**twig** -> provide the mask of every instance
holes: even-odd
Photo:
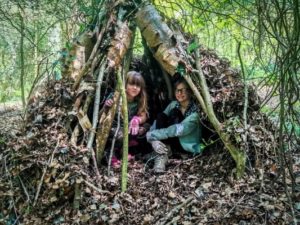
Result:
[[[170,225],[177,224],[177,222],[181,217],[182,216],[177,216],[173,218],[170,222],[166,223],[166,225]]]
[[[173,170],[179,167],[180,165],[191,162],[197,159],[202,156],[202,153],[199,154],[195,156],[195,157],[184,160],[181,160],[173,169]]]
[[[181,218],[181,216],[177,216],[173,218],[170,222],[166,223],[166,225],[170,225],[177,224],[176,222]],[[192,201],[188,202],[185,207],[189,207],[194,201],[193,199]]]
[[[16,219],[14,223],[11,225],[14,225],[18,223],[19,223],[20,214]]]
[[[111,192],[100,189],[96,187],[96,186],[89,182],[85,180],[84,181],[85,184],[99,193],[104,194],[102,193],[106,194],[113,195]]]
[[[104,60],[104,61],[100,68],[97,80],[97,85],[95,97],[94,106],[93,119],[93,123],[92,128],[89,135],[87,146],[88,150],[91,152],[92,156],[92,158],[98,181],[100,182],[101,178],[100,174],[98,169],[97,162],[94,151],[92,147],[94,141],[95,135],[95,131],[97,126],[99,114],[100,97],[101,93],[101,85],[103,80],[104,72],[106,64],[106,60]]]
[[[20,176],[18,176],[18,178],[20,182],[25,194],[27,198],[26,202],[31,202],[31,200],[26,187],[25,186]]]
[[[8,170],[6,161],[7,155],[4,157],[4,162],[5,170],[8,175],[9,179],[10,183],[9,181],[12,190],[14,190],[12,181],[11,180],[11,176],[9,170]],[[11,196],[13,206],[15,214],[17,219],[16,219],[15,223],[18,221],[19,217],[18,212],[17,214],[17,209],[15,205],[15,202],[13,196]]]
[[[37,202],[37,200],[39,196],[40,191],[43,183],[44,177],[47,171],[48,167],[52,162],[54,157],[54,155],[56,152],[58,148],[60,139],[58,138],[56,146],[51,155],[51,156],[48,161],[47,165],[44,167],[42,176],[39,184],[38,187],[34,200],[33,206],[35,206]]]
[[[248,138],[248,128],[247,115],[247,111],[249,104],[249,95],[247,79],[246,75],[242,58],[240,50],[241,46],[241,42],[239,41],[238,40],[237,52],[240,63],[242,74],[244,85],[244,98],[243,117],[244,126],[245,134],[244,139],[243,141],[245,145],[245,151],[247,152],[249,151]],[[249,163],[250,168],[252,171],[251,163]],[[249,155],[245,156],[248,157],[248,156]]]
[[[224,215],[224,218],[232,212],[236,207],[236,206],[244,200],[245,195],[243,195],[237,203]]]
[[[197,155],[192,158],[188,159],[182,161],[182,163],[187,163],[193,161],[202,156],[202,153],[201,153]]]
[[[165,217],[159,220],[156,224],[161,225],[166,224],[166,220],[167,221],[176,213],[182,208],[185,206],[188,206],[192,201],[193,199],[194,201],[194,196],[191,196],[188,198],[183,202],[179,205],[178,205],[171,210]]]
[[[98,169],[96,157],[95,153],[93,149],[91,149],[92,158],[96,174],[98,180],[100,183],[101,178],[100,173]]]
[[[116,140],[117,137],[119,132],[120,126],[120,121],[121,123],[120,119],[121,115],[120,117],[121,111],[120,113],[121,109],[120,111],[121,106],[120,105],[116,106],[118,107],[117,125],[117,127],[114,135],[113,138],[111,146],[110,153],[108,161],[108,176],[110,176],[111,161],[112,159],[114,148]],[[116,104],[118,104],[117,102]]]
[[[96,89],[94,105],[93,118],[92,125],[92,129],[89,135],[87,146],[87,148],[91,148],[94,141],[95,134],[94,130],[96,130],[98,119],[99,113],[99,109],[101,93],[101,86],[103,79],[105,67],[106,63],[104,61],[99,71],[99,72],[96,85]]]

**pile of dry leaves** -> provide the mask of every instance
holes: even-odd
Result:
[[[83,146],[71,146],[69,142],[73,116],[71,106],[73,95],[67,84],[62,81],[50,84],[41,94],[40,98],[34,99],[29,106],[29,112],[25,129],[12,136],[5,134],[0,130],[0,138],[4,137],[0,154],[1,163],[0,194],[0,224],[7,224],[97,224],[260,224],[289,224],[292,219],[283,186],[277,178],[274,161],[274,154],[271,150],[276,144],[271,124],[259,113],[257,98],[252,89],[249,93],[249,101],[247,139],[247,147],[243,142],[245,135],[245,129],[241,120],[243,104],[243,84],[237,79],[238,73],[229,67],[229,63],[217,57],[213,52],[203,51],[202,67],[208,81],[215,109],[219,119],[224,123],[224,127],[232,136],[239,147],[247,148],[248,156],[247,172],[243,179],[237,181],[234,177],[235,167],[234,162],[218,140],[206,148],[202,155],[183,160],[170,158],[166,174],[154,175],[148,165],[138,160],[131,162],[128,171],[128,189],[126,193],[120,193],[120,171],[115,169],[113,175],[108,175],[106,166],[100,166],[101,181],[97,180],[92,166],[90,152]]]

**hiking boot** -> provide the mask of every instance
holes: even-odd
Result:
[[[172,153],[171,149],[169,145],[165,145],[166,151],[166,152],[162,154],[158,154],[156,151],[157,156],[154,160],[154,165],[153,169],[155,173],[161,173],[165,172],[166,168],[166,165],[168,160]]]
[[[159,156],[159,154],[154,151],[151,152],[146,154],[142,157],[143,161],[143,162],[148,163],[148,161],[152,161],[153,160]]]
[[[166,169],[166,164],[168,160],[168,155],[166,154],[160,154],[162,155],[158,155],[154,160],[154,165],[153,169],[155,173],[164,173]]]

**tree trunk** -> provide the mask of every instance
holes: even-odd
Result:
[[[24,33],[25,27],[24,20],[22,12],[19,13],[20,23],[20,60],[20,78],[21,92],[21,96],[23,108],[25,108],[26,104],[25,91],[25,67],[24,50]],[[20,10],[21,12],[21,9]]]

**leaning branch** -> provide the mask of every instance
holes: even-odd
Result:
[[[96,158],[95,153],[92,147],[94,141],[99,114],[100,97],[101,93],[101,86],[104,74],[104,72],[106,64],[106,60],[104,60],[104,61],[100,68],[97,80],[96,89],[96,91],[94,105],[93,117],[92,128],[89,135],[87,146],[88,150],[91,152],[92,158],[94,165],[98,181],[100,181],[100,174],[98,169],[97,162]]]
[[[211,100],[210,94],[208,88],[204,74],[203,74],[200,62],[200,55],[199,50],[198,48],[195,52],[196,62],[197,72],[199,76],[201,90],[207,112],[206,112],[209,119],[209,120],[220,137],[226,147],[235,161],[236,162],[237,170],[237,178],[241,178],[243,176],[245,168],[245,156],[244,152],[243,152],[238,149],[231,143],[229,135],[225,133],[222,129],[222,125],[221,124],[218,120],[214,112],[213,106]]]
[[[112,19],[112,15],[109,19],[109,21],[107,22],[105,27],[103,27],[97,38],[97,42],[96,43],[88,60],[81,71],[80,72],[74,84],[73,85],[73,90],[77,89],[77,88],[79,85],[83,76],[87,73],[88,70],[91,66],[95,57],[97,51],[99,47],[102,40],[104,34],[107,29],[111,23],[113,18]]]
[[[123,144],[122,155],[123,153],[122,162],[121,183],[121,191],[124,192],[126,191],[127,187],[127,179],[128,159],[128,116],[127,99],[125,89],[121,75],[121,71],[117,73],[118,86],[119,86],[122,98],[122,105],[123,121],[123,133],[124,135],[123,140]]]

